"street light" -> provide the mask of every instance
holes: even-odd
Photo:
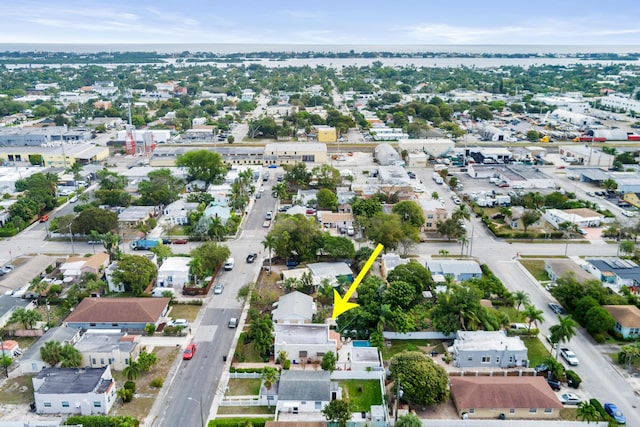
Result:
[[[199,400],[197,400],[191,397],[187,397],[187,399],[195,402],[199,405],[199,409],[201,421],[201,427],[205,427],[205,421],[204,416],[202,410],[202,398],[201,395]]]

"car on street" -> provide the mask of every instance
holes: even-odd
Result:
[[[557,380],[548,378],[547,380],[546,380],[550,387],[555,391],[560,391],[561,389],[561,382]]]
[[[273,212],[271,211],[267,211],[266,216],[265,214],[265,219],[267,220],[271,220],[273,217]]]
[[[252,253],[252,254],[247,255],[246,260],[247,263],[253,263],[257,257],[257,255],[256,253]]]
[[[562,404],[569,405],[579,405],[582,401],[577,395],[570,393],[565,393],[560,396],[560,401]]]
[[[622,215],[626,216],[627,217],[632,217],[634,216],[633,212],[625,210],[622,210]]]
[[[231,257],[225,261],[224,268],[225,271],[231,271],[233,268],[235,264],[235,262],[233,258]]]
[[[187,244],[188,242],[188,240],[186,239],[176,239],[172,241],[172,244]]]
[[[548,305],[551,310],[555,313],[564,315],[565,313],[565,309],[564,311],[563,307],[556,303],[549,303]]]
[[[577,366],[579,365],[579,361],[576,355],[569,349],[565,347],[560,349],[560,354],[565,361],[570,365],[573,366]]]
[[[587,195],[591,197],[594,197],[596,194],[594,192],[588,191],[587,190],[586,195]]]
[[[90,240],[86,242],[88,243],[86,244],[93,245],[98,245],[102,244],[102,240]]]
[[[223,293],[224,285],[221,283],[219,283],[215,285],[214,290],[214,294],[218,295]]]
[[[505,182],[503,182],[498,185],[499,188],[506,188],[510,186],[509,183]]]
[[[43,215],[40,219],[39,221],[42,223],[47,222],[49,220],[49,216],[47,215]]]
[[[619,424],[626,424],[626,419],[623,414],[617,407],[615,404],[611,403],[605,403],[604,406],[605,411]]]
[[[71,203],[76,203],[78,201],[78,197],[76,196],[74,196],[70,198],[69,201]]]
[[[238,319],[234,317],[231,317],[228,323],[228,327],[234,329],[232,328],[236,328],[238,323]]]
[[[191,360],[193,357],[195,353],[196,349],[196,345],[192,343],[188,345],[187,346],[183,353],[183,360]]]

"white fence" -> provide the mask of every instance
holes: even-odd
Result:
[[[232,379],[257,379],[261,378],[262,374],[261,373],[249,372],[232,372],[230,373],[229,374],[229,378]]]
[[[230,400],[226,397],[220,402],[220,406],[242,407],[251,406],[265,406],[258,398],[246,399],[234,399]]]

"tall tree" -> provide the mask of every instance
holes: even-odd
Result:
[[[534,306],[525,304],[525,308],[522,314],[527,318],[528,326],[528,330],[531,331],[532,324],[536,324],[544,322],[544,318],[543,311],[538,309]]]
[[[335,371],[337,359],[336,361],[336,356],[331,350],[323,355],[321,363],[321,367],[323,370],[332,372]]]
[[[176,157],[176,166],[186,168],[189,175],[189,180],[203,180],[207,185],[216,182],[221,181],[224,177],[227,171],[223,161],[222,157],[219,153],[207,150],[198,150],[194,151],[189,151]]]
[[[351,420],[352,412],[352,406],[348,399],[344,399],[340,400],[333,400],[327,405],[322,409],[322,413],[325,417],[328,422],[337,423],[339,427],[346,427],[348,422]]]
[[[60,363],[62,368],[66,368],[79,367],[82,365],[82,355],[79,350],[74,347],[71,343],[65,343],[60,350]]]
[[[517,290],[513,295],[514,304],[516,305],[516,309],[518,312],[521,305],[525,306],[529,304],[530,302],[530,298],[529,294],[524,291],[520,290]]]
[[[448,401],[449,397],[448,376],[445,370],[440,366],[435,364],[432,359],[422,352],[414,351],[404,351],[397,354],[391,359],[389,367],[390,372],[396,387],[400,386],[404,393],[402,398],[413,404],[420,405],[432,405],[442,403]]]
[[[42,315],[37,311],[21,307],[16,309],[12,312],[10,317],[7,323],[11,324],[16,323],[21,323],[25,329],[33,329],[36,323],[42,320]]]
[[[261,242],[266,251],[267,249],[269,253],[269,272],[271,272],[272,268],[272,250],[275,249],[277,237],[276,236],[271,234],[267,234],[262,242]]]
[[[133,361],[130,361],[128,366],[125,367],[122,372],[125,377],[129,381],[133,381],[139,377],[140,372],[140,368],[137,362]]]
[[[138,203],[144,205],[167,205],[178,199],[184,187],[184,183],[181,179],[174,177],[169,169],[163,168],[148,173],[148,179],[140,182],[138,186],[138,191],[141,197]]]
[[[54,340],[50,340],[45,342],[43,346],[40,349],[40,355],[43,361],[52,367],[56,366],[60,361],[62,357],[61,354],[62,346],[60,342]]]
[[[93,230],[101,234],[112,232],[118,229],[118,217],[117,213],[95,207],[91,207],[82,211],[73,221],[71,225],[71,232],[75,234],[90,235]]]
[[[576,334],[576,330],[577,326],[576,322],[572,319],[570,315],[565,316],[557,315],[559,323],[550,327],[550,333],[551,333],[553,342],[558,342],[556,343],[565,342],[569,342]],[[560,345],[558,345],[556,351],[556,360],[559,354]]]
[[[156,276],[156,267],[147,257],[135,255],[123,255],[121,259],[118,261],[116,270],[112,273],[112,278],[115,283],[123,285],[126,292],[130,293],[134,296],[141,296],[146,288]]]
[[[403,223],[407,223],[416,228],[416,229],[420,229],[425,223],[425,219],[424,212],[421,206],[415,202],[410,200],[405,200],[407,201],[402,201],[394,205],[392,212],[398,215]]]
[[[530,226],[539,220],[541,216],[540,212],[533,210],[525,210],[521,218],[521,220],[523,224],[524,232],[526,233],[529,226]]]

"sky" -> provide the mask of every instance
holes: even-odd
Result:
[[[640,45],[640,2],[633,0],[596,1],[592,0],[458,0],[454,1],[404,0],[315,0],[226,0],[2,0],[0,43],[108,43],[113,44],[204,43],[379,45],[455,45],[492,44],[505,45]]]

